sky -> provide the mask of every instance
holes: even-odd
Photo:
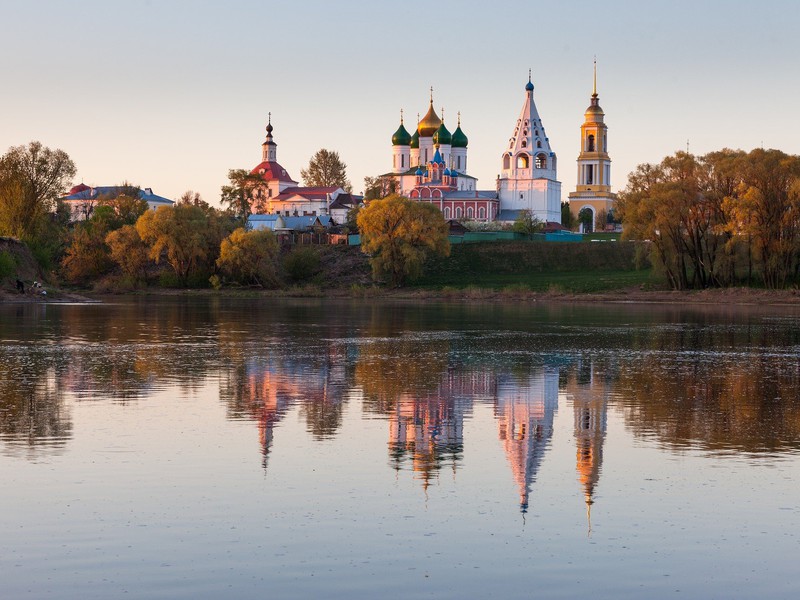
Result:
[[[479,189],[494,189],[502,155],[524,101],[529,68],[535,85],[534,99],[557,159],[563,199],[575,188],[581,124],[592,91],[593,59],[597,58],[598,94],[606,115],[614,192],[625,187],[628,174],[640,164],[657,162],[680,149],[702,154],[726,147],[748,150],[762,146],[800,155],[800,128],[796,120],[800,95],[800,0],[541,1],[537,0],[402,2],[335,0],[276,1],[82,0],[0,0],[0,151],[35,140],[67,152],[78,167],[77,183],[112,185],[127,181],[175,200],[190,188],[215,205],[230,168],[254,168],[260,161],[268,115],[271,111],[279,163],[298,181],[311,156],[322,147],[340,153],[355,192],[363,191],[363,178],[391,171],[391,136],[404,109],[407,129],[413,131],[417,114],[427,110],[431,85],[438,114],[444,106],[446,126],[453,131],[458,111],[468,140],[469,174],[478,178]]]

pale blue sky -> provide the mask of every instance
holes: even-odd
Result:
[[[78,181],[104,186],[127,180],[173,198],[192,188],[215,204],[229,168],[253,168],[259,161],[268,111],[272,111],[279,162],[298,180],[312,153],[323,147],[340,152],[356,191],[363,190],[363,177],[391,169],[390,139],[404,107],[409,130],[427,107],[429,86],[433,86],[436,109],[445,106],[446,122],[452,131],[458,110],[469,141],[470,174],[479,178],[480,189],[494,189],[501,156],[522,105],[528,69],[532,68],[536,103],[558,161],[563,198],[574,188],[580,124],[591,93],[593,55],[598,55],[598,88],[608,127],[614,189],[621,189],[637,163],[657,161],[690,143],[691,152],[702,153],[726,147],[749,149],[762,145],[800,154],[800,129],[795,118],[800,97],[800,2],[796,0],[614,1],[389,2],[321,1],[292,2],[88,1],[0,1],[1,82],[0,151],[35,139],[68,152],[78,166]]]

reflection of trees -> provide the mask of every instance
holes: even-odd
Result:
[[[733,450],[757,453],[797,448],[800,437],[800,405],[795,401],[800,384],[800,363],[797,358],[777,357],[766,354],[752,354],[713,360],[697,356],[662,356],[652,355],[636,360],[622,371],[618,384],[627,422],[634,432],[640,435],[657,435],[665,444],[676,447],[698,444],[709,450]]]
[[[0,435],[13,444],[20,443],[40,449],[44,446],[59,448],[71,437],[72,426],[62,393],[57,383],[55,348],[51,346],[39,348],[19,347],[16,352],[6,352],[0,359]]]

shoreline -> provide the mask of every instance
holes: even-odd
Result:
[[[450,289],[442,290],[415,288],[387,289],[378,287],[348,288],[320,288],[313,285],[285,290],[263,290],[256,288],[213,290],[209,289],[149,289],[118,293],[75,292],[67,290],[54,290],[50,296],[21,295],[0,289],[0,304],[37,304],[100,303],[124,296],[165,297],[185,296],[189,297],[266,298],[285,298],[308,299],[320,298],[419,301],[484,302],[490,303],[515,302],[601,303],[616,304],[770,305],[775,306],[800,306],[800,290],[771,290],[748,288],[720,288],[686,291],[626,289],[603,292],[577,293],[554,291],[537,292],[526,290],[479,288]]]

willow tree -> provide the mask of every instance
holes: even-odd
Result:
[[[413,280],[420,275],[426,259],[433,254],[448,256],[450,252],[447,224],[440,210],[433,204],[415,201],[398,195],[392,195],[380,200],[373,200],[364,208],[360,210],[357,219],[358,227],[361,234],[361,247],[363,252],[369,255],[374,279],[379,280],[388,279],[392,286],[398,287],[408,280]]]

